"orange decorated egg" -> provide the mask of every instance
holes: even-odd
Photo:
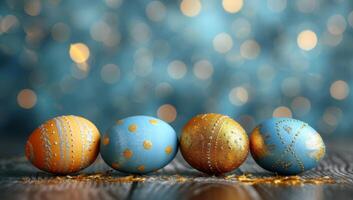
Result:
[[[99,147],[100,135],[98,130],[94,124],[85,118],[71,115],[67,116],[60,116],[49,120],[35,129],[29,137],[26,144],[25,151],[26,156],[31,163],[38,168],[44,171],[55,174],[68,174],[77,172],[87,167],[94,162],[99,152]]]

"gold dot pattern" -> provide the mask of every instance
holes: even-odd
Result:
[[[105,136],[103,139],[103,145],[108,145],[110,141],[108,136]]]
[[[130,159],[133,155],[133,152],[129,149],[125,149],[123,153],[123,155],[126,159]]]
[[[323,145],[322,147],[321,147],[317,150],[313,152],[310,154],[308,155],[313,158],[317,161],[317,162],[321,160],[324,156],[325,154],[325,149]]]
[[[172,153],[172,149],[173,150],[171,146],[167,146],[165,149],[166,154],[168,154],[168,155]]]
[[[280,140],[281,142],[285,147],[285,149],[279,157],[280,159],[277,160],[272,166],[272,168],[274,168],[278,166],[282,166],[282,168],[286,169],[288,168],[284,162],[282,161],[283,157],[287,156],[287,153],[289,153],[293,156],[297,163],[300,167],[302,172],[305,171],[304,165],[302,161],[299,158],[294,151],[293,146],[295,143],[299,134],[300,134],[302,129],[305,128],[306,124],[304,124],[297,130],[290,143],[288,144],[287,145],[284,141],[284,139],[280,133],[280,128],[282,123],[293,121],[295,122],[297,120],[291,119],[286,119],[276,122],[276,134]]]
[[[149,140],[145,140],[143,143],[143,145],[144,149],[148,150],[152,148],[152,142]]]
[[[125,164],[129,163],[135,165],[135,171],[138,171],[140,173],[144,173],[150,171],[150,170],[146,168],[145,163],[135,163],[133,157],[136,152],[134,147],[129,145],[123,148],[120,155],[124,158],[123,162],[116,160],[111,163],[111,167],[114,169],[119,170],[125,169]],[[139,124],[134,121],[117,120],[116,123],[118,125],[124,124],[122,128],[123,128],[129,132],[125,133],[129,135],[131,134],[135,137],[137,137],[136,133],[140,133],[137,131],[144,131]],[[146,138],[139,138],[137,141],[139,145],[139,148],[143,147],[146,153],[152,151],[154,147],[153,140],[145,137]],[[161,122],[158,119],[148,118],[144,120],[152,130],[154,126],[158,126]],[[161,153],[165,153],[165,155],[170,155],[174,152],[173,145],[165,145],[162,149]],[[102,145],[107,146],[105,145],[110,145],[109,137],[106,133],[102,139]],[[146,130],[149,134],[153,134],[153,130],[150,131]],[[144,152],[139,152],[142,153]]]
[[[131,124],[130,126],[129,124],[128,130],[131,132],[136,132],[137,130],[137,125],[135,124]]]
[[[144,171],[145,169],[144,165],[140,165],[137,169],[140,171]]]
[[[158,121],[154,119],[150,119],[152,120],[149,120],[149,123],[153,125],[155,125],[159,122]]]
[[[119,169],[120,165],[119,163],[113,163],[112,166],[114,169]]]

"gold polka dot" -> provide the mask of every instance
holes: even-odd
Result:
[[[143,143],[144,148],[147,149],[147,150],[152,148],[152,142],[148,140],[145,140]]]
[[[128,130],[131,132],[136,132],[137,128],[137,125],[135,124],[131,124],[130,126],[129,124]]]
[[[108,145],[110,140],[109,141],[109,137],[108,136],[104,136],[103,140],[103,144],[106,145]]]
[[[113,163],[112,166],[114,169],[119,169],[120,165],[119,163]]]
[[[171,146],[167,146],[165,149],[165,151],[167,154],[171,154],[172,152],[172,147]]]
[[[123,120],[118,120],[115,122],[119,125],[123,124]]]
[[[127,149],[125,149],[123,153],[123,156],[127,159],[131,158],[133,154],[133,152],[131,150]]]
[[[157,120],[153,119],[149,120],[149,122],[153,125],[155,125],[159,122]]]
[[[140,165],[137,169],[140,171],[144,171],[145,169],[144,165]]]

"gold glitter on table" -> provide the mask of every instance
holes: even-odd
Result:
[[[306,184],[312,184],[316,185],[325,184],[333,184],[337,183],[334,179],[328,176],[319,177],[311,178],[306,178],[298,176],[277,176],[261,177],[257,177],[250,174],[245,174],[243,175],[236,176],[234,175],[230,175],[225,177],[226,180],[234,180],[238,181],[242,183],[253,185],[260,184],[269,184],[273,185],[292,186],[298,186]]]
[[[136,176],[131,175],[127,176],[117,177],[101,173],[97,174],[83,175],[85,174],[74,176],[58,176],[50,178],[41,178],[33,179],[29,177],[25,177],[20,180],[21,183],[28,184],[36,184],[40,185],[42,184],[49,185],[53,185],[70,182],[89,182],[110,183],[127,183],[138,182],[142,182],[146,180],[146,177]]]
[[[275,176],[261,177],[255,176],[251,174],[235,175],[221,176],[214,176],[204,177],[176,175],[165,175],[137,176],[133,175],[123,176],[114,176],[109,174],[99,173],[97,174],[85,174],[74,176],[58,176],[50,178],[35,178],[25,177],[20,180],[20,183],[26,184],[43,185],[54,185],[71,182],[84,182],[107,183],[122,183],[145,182],[150,182],[167,181],[180,183],[189,182],[197,182],[205,180],[210,181],[215,181],[238,182],[243,184],[252,185],[265,184],[283,186],[299,186],[307,184],[317,185],[328,184],[332,184],[341,183],[328,176],[319,177],[311,178],[306,178],[298,176]]]

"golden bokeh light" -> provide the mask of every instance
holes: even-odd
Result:
[[[160,106],[157,111],[157,116],[161,119],[169,123],[175,121],[175,120],[177,116],[177,112],[174,106],[169,104],[165,104],[161,106]]]
[[[323,121],[327,124],[331,126],[336,126],[341,118],[342,116],[342,110],[340,108],[336,107],[328,107],[325,111],[323,115]]]
[[[40,0],[27,0],[29,1],[25,1],[24,10],[28,15],[32,16],[36,16],[40,14],[41,8],[41,4]]]
[[[163,20],[165,18],[166,14],[166,8],[162,2],[158,1],[151,1],[146,7],[146,13],[148,18],[152,21],[158,22]]]
[[[35,106],[35,105],[37,101],[37,97],[34,91],[29,89],[24,89],[20,91],[17,96],[17,101],[19,106],[25,109],[29,109]]]
[[[245,40],[240,47],[240,52],[241,56],[247,59],[255,59],[260,53],[261,49],[258,43],[254,40]]]
[[[71,44],[70,47],[69,53],[72,60],[77,63],[83,63],[87,61],[90,55],[90,53],[89,49],[85,44],[81,43],[73,43],[75,44]]]
[[[334,15],[330,17],[327,22],[327,28],[329,32],[333,35],[340,35],[345,31],[347,24],[344,17],[341,15]]]
[[[18,28],[19,22],[19,21],[17,17],[13,15],[7,15],[1,19],[0,22],[0,33],[4,32],[5,33],[11,31],[11,30],[16,28],[17,26]]]
[[[287,117],[291,118],[292,117],[292,113],[290,109],[289,108],[284,106],[279,106],[281,107],[277,107],[273,112],[273,117]]]
[[[213,40],[213,46],[216,51],[220,53],[225,53],[229,51],[230,51],[233,46],[233,42],[232,37],[228,34],[223,32],[215,36],[215,38]]]
[[[232,89],[229,94],[229,100],[233,105],[240,106],[244,104],[248,101],[249,97],[248,92],[244,87],[236,87]]]
[[[305,97],[299,96],[295,98],[294,98],[291,105],[292,110],[294,111],[296,115],[301,116],[302,116],[308,113],[309,112],[311,108],[311,104],[310,100]]]
[[[198,15],[200,12],[202,8],[202,4],[201,4],[200,0],[182,0],[181,4],[180,5],[180,9],[182,13],[186,16],[190,17],[194,17]]]
[[[305,30],[301,32],[300,32],[297,38],[297,43],[300,48],[306,51],[312,50],[312,49],[316,47],[318,41],[316,33],[311,30]]]
[[[170,77],[174,79],[180,79],[184,77],[187,72],[187,68],[185,64],[182,61],[178,60],[173,60],[168,66],[167,70]]]
[[[330,93],[333,98],[338,100],[342,100],[346,98],[348,96],[349,92],[349,87],[347,83],[345,81],[341,80],[338,80],[331,84],[330,89]]]
[[[193,71],[195,76],[199,79],[204,80],[210,78],[212,75],[214,70],[212,64],[207,60],[201,60],[197,62],[194,65]]]
[[[222,5],[224,9],[224,10],[230,13],[235,13],[239,12],[242,8],[243,6],[243,2],[244,4],[243,0],[224,0],[222,1]]]

